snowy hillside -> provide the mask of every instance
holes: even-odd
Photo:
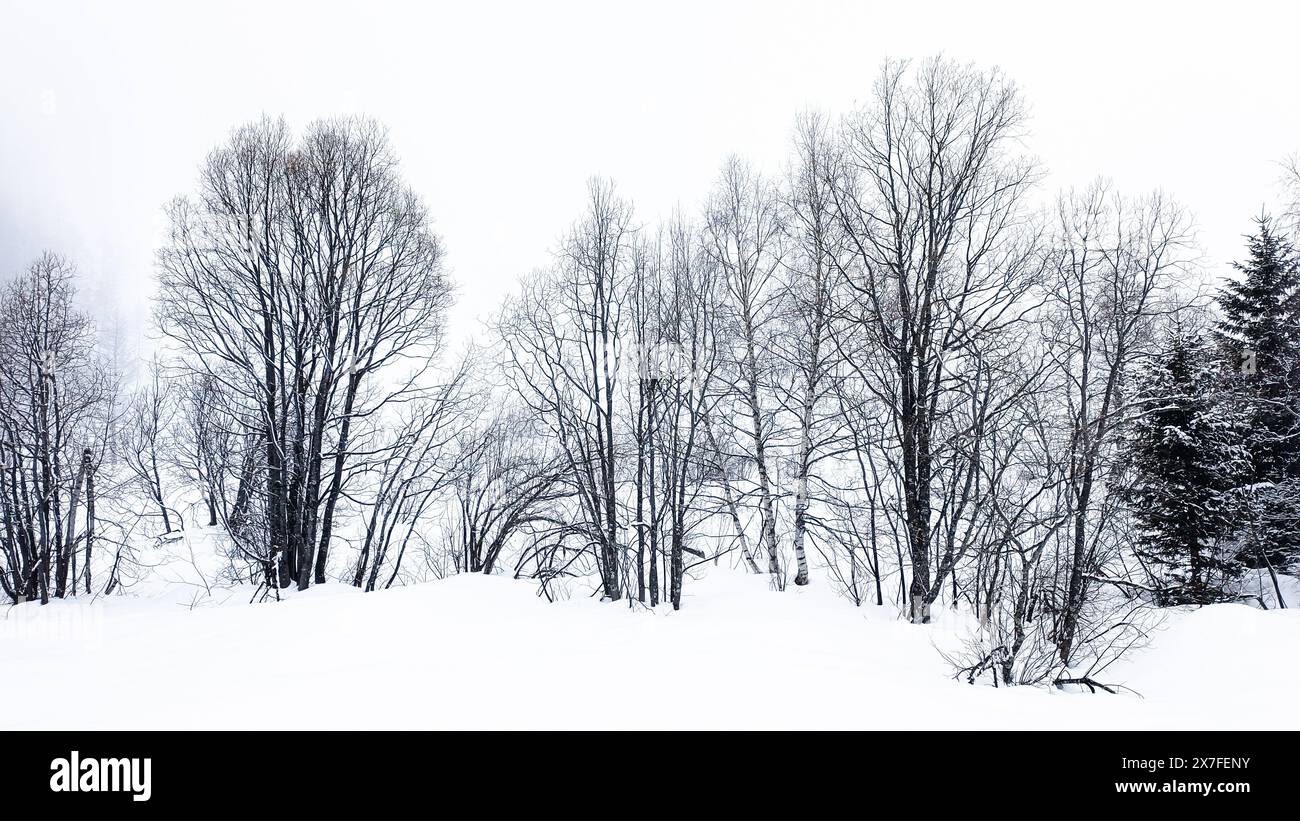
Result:
[[[1288,709],[1300,671],[1300,609],[1263,611],[1239,604],[1171,611],[1151,646],[1130,655],[1104,676],[1141,694],[1093,695],[1027,687],[997,689],[956,682],[940,651],[956,649],[967,624],[947,610],[928,626],[908,625],[892,608],[854,607],[821,584],[776,594],[762,578],[717,567],[690,586],[690,600],[680,612],[634,610],[589,599],[547,603],[531,582],[472,575],[366,594],[343,584],[321,585],[277,603],[248,604],[246,590],[204,590],[195,603],[194,584],[179,574],[132,595],[8,608],[0,628],[0,700],[21,707],[0,714],[2,729],[277,728],[1300,728],[1300,714]]]

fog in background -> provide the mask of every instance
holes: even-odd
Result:
[[[1033,113],[1026,146],[1048,170],[1040,196],[1105,175],[1130,194],[1161,187],[1194,213],[1209,275],[1225,274],[1256,214],[1275,205],[1280,160],[1300,149],[1300,106],[1296,105],[1300,8],[1285,3],[993,3],[750,2],[640,3],[72,3],[3,1],[0,20],[0,274],[8,278],[46,247],[64,253],[80,267],[83,299],[103,323],[118,323],[128,349],[147,348],[154,251],[163,230],[162,206],[170,197],[194,191],[200,161],[237,125],[265,114],[284,115],[297,131],[316,117],[366,113],[387,125],[406,180],[428,202],[461,292],[452,327],[458,338],[474,332],[521,275],[546,262],[556,238],[580,212],[589,175],[609,175],[634,202],[643,224],[668,214],[677,203],[692,212],[732,151],[775,173],[784,161],[795,113],[811,106],[839,115],[867,96],[884,58],[946,56],[1000,66],[1020,85]]]

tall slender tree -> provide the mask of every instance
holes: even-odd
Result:
[[[825,118],[812,112],[801,116],[796,123],[793,160],[783,193],[786,216],[783,222],[790,248],[785,258],[783,333],[774,346],[788,376],[777,381],[777,396],[783,410],[793,418],[796,442],[793,462],[795,490],[793,525],[793,543],[796,565],[795,585],[809,584],[807,545],[814,518],[811,505],[819,482],[819,465],[843,454],[844,422],[834,395],[841,348],[831,341],[833,319],[843,285],[836,259],[844,254],[843,240],[834,214],[832,184],[837,171],[838,149]]]
[[[778,435],[772,389],[774,359],[772,339],[782,293],[778,276],[781,263],[781,227],[779,203],[774,187],[743,161],[733,156],[726,163],[705,209],[704,246],[709,259],[720,269],[725,287],[725,305],[733,339],[729,384],[736,411],[736,431],[755,474],[757,503],[760,517],[760,546],[766,554],[768,569],[779,587],[784,587],[777,534],[777,504],[779,477],[775,455]]]
[[[620,359],[630,336],[625,310],[628,302],[627,282],[636,240],[630,204],[618,196],[612,183],[595,178],[589,182],[587,212],[562,242],[555,269],[541,272],[525,284],[522,294],[506,304],[496,328],[508,358],[507,375],[518,396],[554,437],[565,467],[565,480],[574,490],[585,551],[592,550],[605,599],[622,599],[625,562],[618,494],[621,425],[617,421],[621,383]]]
[[[852,300],[846,311],[869,354],[848,359],[855,374],[887,415],[895,458],[890,463],[902,495],[903,528],[911,573],[908,605],[912,622],[923,623],[957,557],[937,517],[953,514],[940,498],[945,487],[961,487],[976,470],[975,461],[950,433],[966,372],[1023,320],[1032,306],[1027,297],[1033,284],[1032,248],[1022,241],[1024,194],[1037,177],[1033,163],[1018,155],[1016,139],[1024,123],[1024,108],[1016,86],[1001,75],[937,58],[912,70],[908,63],[887,63],[874,88],[871,103],[847,121],[844,134],[844,161],[832,187],[836,214],[848,248],[841,264]]]

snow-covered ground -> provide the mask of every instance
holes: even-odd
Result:
[[[891,608],[853,607],[820,584],[776,594],[758,577],[717,569],[690,584],[682,612],[634,610],[586,599],[548,604],[529,582],[470,576],[367,594],[337,583],[318,587],[278,603],[246,604],[250,590],[204,592],[197,607],[190,586],[167,582],[93,603],[26,604],[0,612],[0,728],[132,729],[137,728],[1166,728],[1300,728],[1300,713],[1293,705],[1300,668],[1300,609],[1264,611],[1238,604],[1170,612],[1153,643],[1106,672],[1103,680],[1123,683],[1142,695],[1073,693],[1035,688],[998,689],[955,682],[940,651],[959,646],[959,619],[950,613],[925,628],[903,623]]]

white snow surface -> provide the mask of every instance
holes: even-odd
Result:
[[[1032,687],[1002,688],[958,682],[940,652],[958,650],[967,620],[952,611],[941,612],[933,625],[915,626],[900,620],[894,607],[854,607],[816,578],[811,586],[772,592],[764,578],[712,567],[704,578],[689,580],[682,611],[636,609],[581,597],[549,604],[529,581],[470,575],[367,594],[334,582],[274,602],[248,604],[251,589],[201,591],[175,574],[127,595],[0,609],[0,729],[470,729],[754,729],[1143,729],[1300,728],[1294,697],[1300,674],[1300,609],[1264,610],[1236,604],[1170,611],[1150,645],[1131,654],[1100,677],[1141,693],[1093,694]]]

